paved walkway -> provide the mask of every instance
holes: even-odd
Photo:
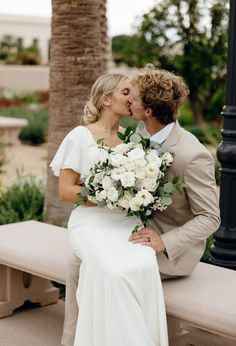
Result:
[[[64,314],[64,301],[58,301],[60,303],[41,308],[20,309],[11,316],[6,318],[0,319],[0,346],[61,346],[60,342],[63,324]],[[193,330],[190,337],[191,346],[235,346],[235,341],[230,341],[203,331]],[[134,344],[129,346],[135,346]]]

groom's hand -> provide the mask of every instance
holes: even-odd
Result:
[[[140,244],[152,247],[157,253],[161,252],[165,250],[165,246],[163,241],[161,237],[153,229],[149,228],[144,228],[139,231],[135,233],[131,234],[128,240],[133,243],[138,244]]]

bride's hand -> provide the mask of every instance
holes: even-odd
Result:
[[[152,247],[157,253],[162,252],[165,250],[165,246],[163,241],[159,234],[152,229],[150,228],[144,228],[139,231],[135,233],[131,234],[128,240],[133,243],[136,244],[140,244]]]

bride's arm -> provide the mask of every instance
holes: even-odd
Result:
[[[76,172],[71,169],[63,169],[60,171],[59,180],[59,197],[61,201],[74,202],[78,200],[79,198],[78,194],[81,190],[82,187],[78,185],[78,182],[80,178],[80,174]],[[84,205],[89,206],[90,206],[97,205],[89,201]]]

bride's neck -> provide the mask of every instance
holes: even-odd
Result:
[[[119,120],[121,119],[118,119],[114,116],[107,114],[103,114],[99,120],[94,123],[93,124],[94,129],[98,129],[108,134],[113,134],[117,132],[119,128]]]

